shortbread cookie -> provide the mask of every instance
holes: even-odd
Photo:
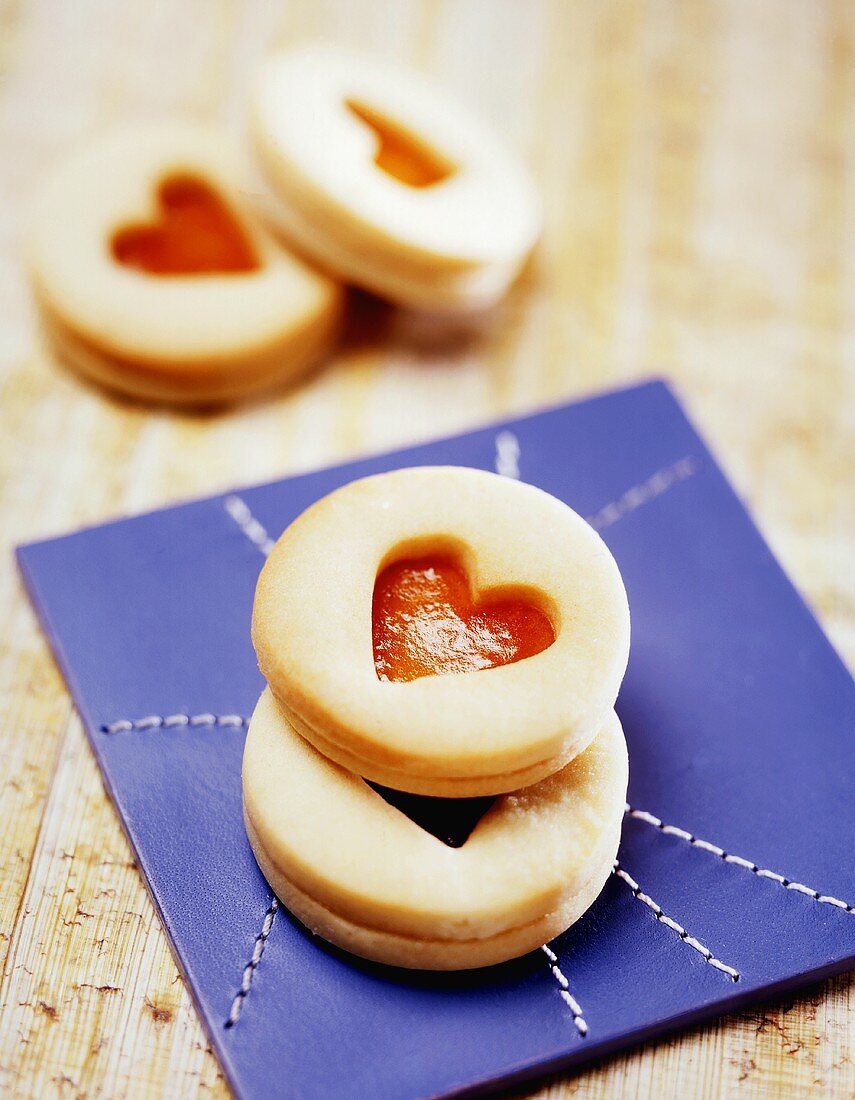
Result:
[[[236,399],[297,376],[322,355],[335,335],[341,310],[341,288],[288,253],[252,215],[243,196],[240,171],[219,137],[197,126],[163,124],[117,131],[66,162],[48,181],[35,206],[29,254],[32,282],[47,328],[62,355],[83,374],[111,388],[136,397],[173,402],[204,403]]]
[[[262,672],[291,724],[321,752],[356,774],[398,790],[450,798],[495,794],[527,786],[556,771],[590,743],[614,704],[629,652],[629,611],[619,571],[605,544],[584,520],[564,504],[532,486],[478,470],[454,467],[421,467],[367,478],[347,485],[310,507],[279,539],[260,576],[253,615],[253,639]]]
[[[326,759],[294,731],[269,690],[264,691],[250,723],[243,763],[244,812],[248,835],[260,867],[279,898],[315,933],[357,955],[401,967],[443,970],[489,966],[534,950],[574,923],[600,893],[616,856],[627,787],[627,751],[618,719],[612,711],[588,749],[555,774],[526,789],[498,797],[460,848],[449,847],[386,801],[362,779]]]
[[[433,311],[465,311],[492,305],[518,274],[539,233],[541,216],[539,200],[528,174],[492,133],[455,102],[413,74],[331,46],[313,46],[274,56],[264,66],[251,104],[251,133],[264,175],[273,195],[273,219],[297,248],[335,274],[403,305]]]

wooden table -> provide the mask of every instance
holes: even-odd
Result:
[[[125,513],[444,433],[656,372],[672,379],[775,548],[850,663],[855,662],[855,580],[851,558],[855,394],[855,171],[855,9],[845,0],[693,0],[650,2],[307,0],[299,4],[62,2],[0,6],[0,490],[2,535],[0,673],[0,869],[0,1091],[18,1096],[111,1097],[227,1095],[227,1089],[190,1004],[67,695],[12,568],[10,545]],[[455,88],[502,129],[534,167],[546,203],[547,227],[539,254],[492,324],[477,332],[428,333],[400,316],[371,307],[327,369],[299,389],[268,402],[216,415],[172,415],[111,400],[57,369],[42,346],[19,266],[26,200],[41,171],[78,140],[134,115],[168,112],[216,120],[238,133],[252,64],[267,47],[321,35],[399,57]],[[855,1082],[852,976],[624,1056],[551,1085],[543,1095],[607,1098],[852,1096]]]

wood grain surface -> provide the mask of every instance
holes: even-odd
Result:
[[[657,372],[673,381],[781,558],[851,666],[855,661],[855,572],[852,568],[855,415],[855,9],[849,0],[718,0],[571,2],[543,0],[314,0],[266,5],[223,0],[36,0],[0,5],[0,612],[0,786],[0,1093],[23,1097],[197,1097],[229,1093],[184,989],[70,702],[11,565],[11,545],[111,517],[460,429]],[[437,332],[367,301],[358,302],[350,335],[327,368],[295,390],[260,404],[217,414],[178,415],[117,402],[58,369],[43,346],[19,263],[29,195],[39,175],[76,143],[123,119],[174,113],[217,121],[239,135],[252,66],[268,47],[320,36],[392,55],[437,77],[493,120],[533,166],[546,203],[547,228],[537,256],[505,304],[481,330]],[[854,987],[851,976],[617,1058],[544,1087],[543,1096],[598,1098],[758,1098],[855,1096]]]

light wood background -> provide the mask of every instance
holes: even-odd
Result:
[[[179,976],[66,694],[11,565],[11,545],[117,515],[456,430],[655,372],[671,377],[775,548],[849,662],[855,663],[852,489],[855,446],[855,10],[849,0],[694,0],[643,2],[320,0],[284,3],[39,1],[0,5],[0,612],[0,785],[0,1092],[23,1097],[196,1097],[228,1094]],[[238,133],[252,64],[269,45],[318,36],[338,39],[402,58],[453,87],[498,125],[533,165],[546,202],[548,227],[535,262],[491,325],[480,333],[437,335],[373,306],[328,368],[292,394],[222,415],[176,415],[118,403],[58,370],[42,347],[18,261],[27,197],[40,174],[73,143],[125,118],[170,111],[220,121]],[[627,1055],[550,1085],[544,1096],[590,1098],[855,1096],[852,976]]]

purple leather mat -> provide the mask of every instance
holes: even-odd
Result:
[[[578,1063],[844,969],[855,961],[855,784],[853,780],[855,685],[665,385],[651,383],[440,442],[161,511],[25,547],[18,552],[27,587],[86,726],[95,754],[224,1070],[240,1097],[417,1097],[480,1089]],[[633,651],[618,705],[630,748],[630,798],[617,870],[588,914],[568,934],[521,961],[485,971],[441,976],[398,971],[353,960],[313,938],[275,902],[252,857],[240,816],[240,767],[246,721],[263,686],[248,635],[253,590],[268,542],[309,504],[344,481],[389,468],[431,462],[495,468],[543,487],[592,519],[623,570],[633,616]]]

